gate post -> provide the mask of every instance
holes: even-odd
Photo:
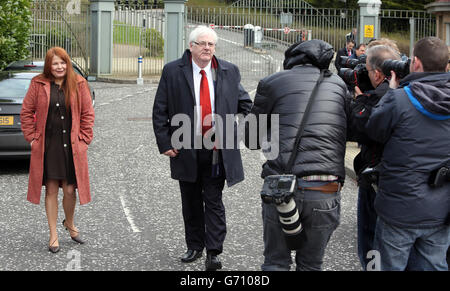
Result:
[[[90,68],[90,74],[95,76],[104,75],[108,75],[112,73],[113,40],[113,23],[115,7],[114,6],[114,0],[91,0],[90,10],[91,12],[91,45]]]
[[[165,21],[164,40],[165,38],[164,47],[164,63],[166,64],[171,61],[175,60],[181,57],[185,48],[184,45],[184,28],[185,24],[184,22],[185,4],[188,0],[164,0]]]
[[[414,18],[410,18],[409,20],[410,28],[410,45],[409,56],[412,57],[413,50],[415,41],[415,20]]]
[[[379,38],[379,15],[380,7],[382,3],[380,0],[358,0],[359,10],[359,26],[358,30],[359,42],[357,43],[366,43],[373,38]]]

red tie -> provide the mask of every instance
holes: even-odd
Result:
[[[200,73],[202,76],[200,86],[200,99],[201,113],[202,119],[201,117],[202,127],[202,134],[203,136],[206,132],[208,130],[212,127],[211,123],[212,117],[210,116],[208,117],[206,125],[204,125],[204,120],[206,116],[211,114],[212,112],[211,107],[210,94],[208,82],[205,71],[201,69]]]

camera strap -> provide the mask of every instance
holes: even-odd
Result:
[[[287,174],[292,173],[292,167],[298,152],[298,148],[306,123],[307,120],[311,110],[312,104],[317,94],[318,89],[321,82],[323,81],[324,77],[328,77],[332,75],[332,74],[329,70],[325,69],[326,70],[321,70],[319,78],[315,85],[315,86],[312,91],[307,105],[301,121],[294,145],[292,153],[289,160],[286,168],[285,169],[285,173]]]

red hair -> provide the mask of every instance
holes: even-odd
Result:
[[[47,52],[45,59],[43,75],[48,80],[52,81],[55,79],[51,71],[52,62],[54,56],[60,57],[66,64],[66,74],[63,81],[62,86],[65,96],[65,102],[66,108],[70,108],[70,104],[71,98],[75,98],[75,103],[78,97],[77,84],[77,77],[75,72],[73,68],[71,60],[66,50],[60,47],[51,47]]]

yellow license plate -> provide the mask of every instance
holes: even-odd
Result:
[[[0,126],[4,126],[13,125],[14,123],[14,117],[12,116],[0,116]]]

